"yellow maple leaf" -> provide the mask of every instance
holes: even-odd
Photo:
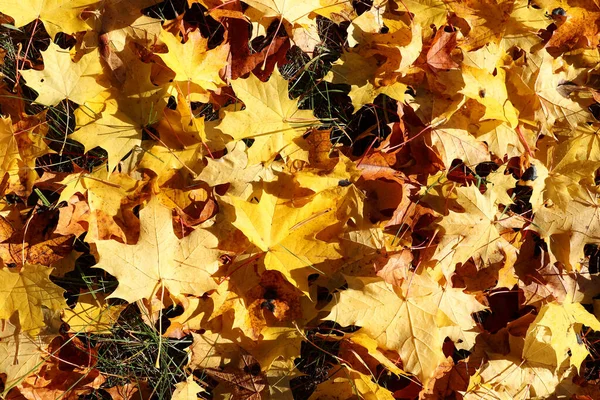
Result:
[[[110,181],[106,180],[106,173],[104,169],[100,169],[90,174],[82,173],[78,176],[70,175],[61,182],[64,186],[58,202],[67,201],[78,192],[86,196],[89,212],[85,219],[88,225],[86,241],[90,243],[100,240],[110,239],[112,237],[116,237],[127,243],[128,235],[126,229],[127,211],[121,207],[126,203],[133,200],[136,194],[143,185],[141,181],[136,180],[124,174],[115,173],[110,176]],[[133,218],[133,213],[130,212],[129,216]]]
[[[48,355],[47,350],[48,346],[53,339],[58,336],[58,332],[53,332],[49,329],[46,329],[43,334],[33,337],[24,332],[16,326],[9,322],[3,321],[0,325],[0,374],[5,374],[4,386],[4,390],[0,395],[5,396],[8,392],[31,374],[39,369]]]
[[[277,360],[283,361],[292,364],[296,358],[300,355],[302,342],[305,338],[297,327],[267,327],[263,329],[261,340],[248,343],[244,343],[244,347],[256,358],[263,368],[268,369]]]
[[[294,379],[303,375],[296,367],[294,363],[291,363],[284,360],[276,360],[265,373],[269,384],[268,387],[270,398],[276,399],[289,400],[293,400],[293,394],[292,390]]]
[[[185,381],[175,384],[175,390],[171,398],[173,400],[198,400],[198,393],[205,392],[204,388],[195,382],[193,375],[189,375]]]
[[[470,381],[468,389],[465,393],[465,399],[472,400],[495,400],[499,399],[504,400],[538,398],[547,398],[552,394],[562,378],[549,369],[538,365],[532,365],[523,361],[514,349],[509,355],[498,354],[490,354],[489,359]]]
[[[263,165],[259,164],[250,165],[248,162],[247,147],[243,142],[239,142],[227,146],[228,152],[226,155],[216,160],[207,157],[207,165],[197,177],[199,181],[205,182],[212,186],[226,184],[230,184],[227,194],[247,200],[253,189],[252,182],[258,182],[265,174],[265,169]]]
[[[452,115],[448,121],[433,128],[427,136],[427,144],[433,148],[440,157],[445,167],[449,170],[452,166],[452,162],[456,159],[460,159],[469,167],[473,166],[490,159],[490,155],[486,144],[472,135],[470,131],[472,124],[471,116],[469,110],[462,108]]]
[[[470,186],[457,188],[457,202],[464,208],[464,212],[450,211],[449,215],[445,216],[439,224],[445,230],[431,259],[449,279],[457,263],[465,263],[471,256],[480,267],[503,260],[503,248],[512,246],[500,235],[500,227],[497,223],[498,211],[496,194],[491,189],[482,194],[476,186]]]
[[[121,312],[125,307],[125,305],[108,305],[103,295],[88,293],[83,293],[77,299],[77,303],[73,309],[67,308],[64,312],[63,321],[69,325],[71,332],[85,332],[97,334],[109,334],[111,328],[117,320]]]
[[[98,241],[96,244],[100,258],[96,267],[104,269],[117,278],[119,285],[109,298],[122,298],[131,303],[141,299],[149,299],[166,288],[173,297],[183,293],[190,294],[202,294],[218,287],[211,275],[218,269],[220,252],[215,249],[218,242],[216,237],[203,228],[199,228],[181,240],[173,233],[171,210],[161,205],[157,197],[153,197],[140,213],[140,236],[137,245],[128,245],[114,241]]]
[[[259,11],[264,18],[283,18],[289,25],[300,24],[309,24],[312,22],[309,18],[310,14],[320,8],[322,8],[320,0],[311,0],[300,2],[281,0],[248,0],[247,4]]]
[[[344,52],[340,58],[334,65],[331,72],[330,77],[331,82],[335,84],[348,84],[352,87],[349,94],[356,113],[364,104],[371,103],[380,94],[385,94],[401,103],[404,99],[404,94],[407,88],[405,84],[397,82],[387,85],[375,83],[376,72],[380,69],[375,57],[365,57],[357,52]]]
[[[420,25],[425,30],[431,30],[431,26],[433,25],[438,28],[445,24],[448,14],[452,12],[451,1],[443,0],[395,0],[399,10],[409,12],[414,14],[414,23]]]
[[[214,90],[225,85],[219,74],[220,70],[226,65],[229,54],[229,46],[225,44],[211,50],[208,49],[208,40],[202,37],[199,30],[189,33],[187,41],[183,44],[175,35],[162,30],[160,38],[167,46],[169,50],[167,54],[157,54],[165,63],[171,69],[176,73],[172,86],[175,92],[183,93],[189,101],[208,101],[206,91]]]
[[[569,185],[563,188],[567,193],[569,200],[562,204],[556,204],[552,201],[546,201],[545,206],[540,208],[535,215],[531,229],[536,230],[547,243],[554,261],[560,261],[570,270],[579,270],[584,257],[584,248],[587,243],[600,244],[600,221],[598,214],[600,191],[597,186],[574,184],[568,181]]]
[[[326,173],[323,169],[317,168],[306,168],[299,171],[294,174],[294,179],[303,187],[318,193],[319,192],[335,188],[340,185],[341,182],[350,184],[356,182],[360,178],[360,173],[355,163],[341,154],[334,168]]]
[[[0,175],[3,176],[8,173],[13,175],[16,174],[19,168],[18,164],[20,157],[19,150],[15,136],[12,122],[10,117],[3,118],[0,119]]]
[[[393,392],[373,382],[373,377],[362,373],[346,366],[346,367],[337,369],[327,380],[317,386],[316,389],[308,400],[326,400],[351,399],[358,398],[368,400],[394,400]]]
[[[216,128],[238,140],[252,138],[254,142],[248,151],[249,164],[255,164],[272,160],[277,154],[294,159],[305,159],[304,151],[293,140],[299,138],[314,121],[312,110],[298,110],[298,100],[291,100],[288,95],[288,83],[280,74],[276,68],[268,82],[264,83],[252,74],[246,79],[237,79],[232,82],[233,90],[246,107],[243,111],[226,111],[223,120]]]
[[[579,371],[581,364],[590,352],[580,337],[583,324],[594,330],[600,331],[600,322],[579,303],[572,303],[567,301],[562,304],[552,303],[545,304],[540,310],[536,318],[530,325],[526,335],[523,351],[523,358],[529,362],[544,365],[557,370],[567,361]]]
[[[128,40],[139,42],[145,45],[155,42],[162,30],[161,19],[152,18],[146,15],[142,15],[142,10],[161,2],[158,0],[138,0],[134,1],[124,0],[103,0],[100,5],[99,10],[93,19],[89,18],[87,22],[91,24],[96,32],[106,35],[108,44],[113,51],[119,52],[124,49]]]
[[[53,39],[58,32],[64,32],[68,34],[72,34],[90,29],[89,25],[81,17],[81,12],[87,7],[91,6],[100,2],[100,0],[26,0],[16,2],[12,0],[0,0],[0,12],[9,15],[14,18],[16,27],[21,27],[39,18],[43,23],[46,30]]]
[[[485,115],[481,119],[486,120],[491,119],[504,121],[510,124],[511,128],[516,128],[518,121],[518,112],[509,100],[505,81],[506,79],[506,74],[503,69],[497,67],[495,75],[483,70],[464,65],[462,70],[465,87],[460,91],[466,96],[477,101],[486,107]]]
[[[278,185],[265,185],[258,203],[230,196],[221,198],[233,207],[232,223],[257,247],[257,255],[264,256],[264,268],[279,271],[291,282],[305,292],[308,288],[307,275],[322,272],[317,265],[327,261],[333,266],[335,260],[340,260],[339,244],[334,241],[319,240],[316,235],[327,227],[338,224],[344,213],[347,189],[339,187],[334,190],[319,193],[307,203],[296,208],[293,203],[277,196],[273,191]]]
[[[582,40],[590,49],[598,45],[600,14],[599,3],[592,1],[543,0],[540,0],[538,5],[547,13],[552,15],[553,10],[560,8],[564,11],[565,21],[559,24],[546,46],[552,48],[570,49],[580,45]]]
[[[45,325],[43,311],[43,307],[56,312],[68,308],[63,295],[64,290],[52,282],[49,277],[51,268],[40,265],[27,264],[20,268],[9,268],[0,264],[0,305],[0,319],[7,320],[12,317],[14,313],[18,313],[18,319],[22,331],[32,336],[36,336]]]
[[[199,170],[199,165],[202,161],[200,154],[202,151],[202,145],[198,143],[194,145],[188,146],[180,150],[170,148],[159,145],[155,145],[145,151],[137,167],[151,170],[158,176],[154,182],[157,189],[167,182],[172,178],[181,170],[193,177],[197,176],[195,171]]]
[[[201,142],[207,143],[208,139],[205,127],[205,121],[203,117],[196,118],[192,110],[191,101],[182,94],[178,94],[177,99],[177,107],[174,111],[168,108],[164,109],[164,117],[159,122],[155,128],[160,132],[162,144],[168,147],[179,149]]]
[[[128,154],[135,146],[139,146],[141,142],[143,129],[155,123],[159,118],[166,104],[165,98],[166,88],[155,86],[150,80],[152,65],[141,62],[130,50],[126,50],[120,54],[126,62],[127,72],[127,78],[122,88],[113,88],[108,92],[102,93],[84,106],[76,109],[76,116],[78,129],[69,137],[85,145],[86,151],[96,147],[103,147],[108,153],[108,161],[109,171],[113,170],[120,160]]]
[[[553,136],[552,132],[572,130],[578,126],[590,120],[590,114],[584,105],[589,105],[593,101],[587,98],[583,104],[580,100],[571,98],[570,82],[583,72],[582,70],[566,63],[562,58],[556,59],[545,52],[538,70],[538,76],[535,82],[535,91],[541,104],[536,116],[541,123],[544,133]]]
[[[402,360],[404,370],[418,376],[423,384],[433,377],[436,367],[445,359],[442,348],[444,338],[439,327],[438,304],[429,296],[430,292],[415,290],[406,297],[397,293],[393,286],[377,278],[347,277],[349,288],[341,292],[327,318],[343,326],[353,325],[362,326],[362,332],[376,339],[380,348],[397,351]]]
[[[474,329],[476,324],[471,315],[487,308],[474,297],[464,292],[463,290],[451,287],[448,283],[443,287],[425,272],[418,274],[411,274],[403,280],[401,288],[405,297],[409,298],[412,292],[418,293],[421,296],[428,296],[431,302],[438,305],[440,311],[442,311],[451,323],[449,326],[440,326],[442,333],[454,341],[457,348],[464,347],[468,349],[473,348],[475,336],[479,333],[479,329]]]
[[[64,99],[70,100],[78,104],[83,104],[105,90],[107,85],[101,64],[99,52],[94,50],[84,55],[76,62],[72,61],[69,50],[65,50],[51,42],[48,49],[42,52],[44,63],[44,70],[40,71],[31,70],[21,71],[29,86],[38,92],[38,96],[35,101],[46,106],[54,106]]]
[[[238,357],[239,353],[239,347],[232,341],[224,337],[219,333],[215,333],[210,331],[206,331],[202,333],[196,333],[192,332],[192,336],[193,342],[189,349],[191,355],[188,365],[192,370],[200,368],[218,368],[222,367],[232,360]]]
[[[508,335],[507,345],[511,348],[508,354],[499,354],[490,349],[486,350],[486,360],[470,381],[468,389],[465,393],[465,398],[470,400],[481,399],[552,398],[557,395],[557,388],[562,382],[571,380],[589,352],[585,345],[579,341],[582,325],[587,325],[596,330],[600,328],[600,324],[594,316],[586,311],[581,304],[567,302],[560,304],[554,302],[543,305],[537,317],[530,325],[524,338]]]

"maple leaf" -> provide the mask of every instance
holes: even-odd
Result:
[[[122,0],[102,0],[99,12],[97,12],[93,21],[87,20],[92,24],[95,31],[101,33],[100,40],[101,42],[105,36],[107,44],[102,50],[104,57],[110,65],[111,57],[106,55],[107,52],[120,52],[124,50],[127,41],[132,40],[145,45],[154,44],[162,29],[160,19],[156,19],[142,14],[142,10],[154,5],[160,3],[160,0],[138,0],[134,1]]]
[[[546,48],[565,48],[569,49],[577,46],[583,40],[588,47],[594,47],[598,45],[598,23],[600,19],[600,13],[597,3],[586,1],[542,0],[539,5],[550,15],[554,15],[554,10],[559,9],[563,9],[564,15],[556,15],[558,24],[557,29],[546,44]]]
[[[494,75],[483,70],[464,65],[462,70],[465,87],[460,91],[466,96],[477,101],[486,107],[485,113],[481,119],[492,119],[501,120],[509,123],[512,128],[516,127],[518,120],[518,114],[516,109],[508,99],[508,95],[505,82],[506,78],[505,72],[501,69],[496,69],[496,74]]]
[[[226,111],[222,120],[217,128],[237,140],[253,138],[254,142],[248,151],[249,164],[255,164],[272,160],[277,154],[294,159],[302,159],[304,151],[293,141],[301,136],[314,120],[312,111],[298,109],[298,100],[291,100],[288,96],[288,83],[281,75],[276,68],[268,82],[264,83],[252,74],[246,79],[240,79],[232,81],[232,87],[238,97],[246,107],[243,111]]]
[[[30,194],[33,189],[34,183],[38,180],[39,176],[34,172],[36,161],[40,158],[54,151],[48,147],[45,139],[49,129],[46,122],[48,118],[46,110],[34,115],[27,115],[21,114],[21,118],[13,121],[14,139],[17,145],[19,155],[14,154],[13,165],[16,164],[16,168],[11,170],[9,180],[10,190],[21,196],[26,196]]]
[[[545,55],[539,68],[537,80],[535,82],[535,90],[541,104],[541,108],[538,113],[543,128],[549,133],[558,130],[553,125],[558,125],[566,129],[571,130],[581,124],[585,123],[589,118],[589,112],[577,101],[571,98],[569,88],[571,80],[577,76],[578,71],[572,66],[561,68],[561,59],[557,60],[548,55]]]
[[[469,131],[471,120],[470,115],[461,109],[460,111],[452,115],[448,121],[433,128],[428,136],[430,143],[428,143],[439,155],[446,168],[451,168],[452,162],[456,159],[462,159],[468,166],[477,164],[489,160],[490,156],[486,144],[474,137]]]
[[[402,0],[402,2],[396,1],[399,7],[399,10],[409,12],[414,15],[413,19],[414,23],[421,25],[425,29],[431,29],[432,24],[438,28],[442,26],[446,21],[448,13],[452,11],[452,7],[446,3],[452,3],[444,0]]]
[[[45,395],[48,398],[55,398],[68,395],[73,396],[80,395],[78,396],[88,395],[99,389],[106,379],[98,370],[81,370],[77,369],[73,371],[59,371],[57,366],[53,368],[44,368],[39,372],[48,380],[30,377],[20,385],[18,392],[24,396],[44,398]]]
[[[76,114],[78,130],[69,137],[83,144],[87,150],[102,146],[108,153],[108,161],[109,171],[113,170],[120,160],[124,157],[136,146],[141,145],[143,129],[153,124],[161,113],[166,104],[164,87],[156,87],[150,80],[152,65],[141,62],[129,49],[121,53],[126,63],[127,71],[127,78],[120,91],[113,88],[110,92],[102,93],[82,107],[77,110]]]
[[[97,295],[95,296],[90,293],[81,293],[77,300],[77,303],[73,309],[67,308],[64,312],[63,319],[69,326],[72,332],[89,332],[97,334],[109,334],[111,328],[125,307],[124,305],[108,305],[103,296]]]
[[[105,171],[99,170],[91,174],[82,173],[78,176],[70,176],[61,182],[64,186],[58,201],[69,201],[77,192],[86,196],[88,208],[78,224],[85,223],[87,227],[86,241],[91,242],[108,239],[115,237],[124,242],[134,239],[136,235],[127,231],[126,227],[130,225],[134,217],[131,210],[136,203],[135,199],[143,183],[126,175],[116,173],[111,176],[111,182],[104,180],[106,175]],[[129,207],[123,207],[129,202]]]
[[[380,84],[376,84],[374,77],[379,67],[375,57],[365,57],[356,52],[344,52],[332,69],[331,82],[335,84],[349,84],[351,87],[349,95],[356,113],[362,105],[373,102],[376,97],[380,94],[384,94],[400,102],[404,101],[404,93],[407,87],[404,83],[394,82],[388,85]]]
[[[457,32],[449,30],[445,28],[439,30],[434,38],[431,46],[427,53],[427,63],[432,67],[438,69],[450,69],[457,68],[458,64],[452,60],[450,53],[457,46],[457,39],[456,41]]]
[[[465,399],[472,400],[489,398],[490,392],[497,398],[506,399],[540,397],[545,399],[552,394],[563,376],[557,376],[549,369],[538,366],[533,366],[524,362],[519,355],[512,353],[508,355],[491,354],[484,367],[476,372],[477,379],[471,383],[465,393]]]
[[[476,327],[476,323],[471,316],[487,308],[470,295],[459,289],[447,286],[442,286],[428,275],[424,273],[419,275],[412,274],[404,279],[402,287],[403,292],[406,297],[410,297],[413,291],[421,295],[427,295],[433,303],[438,305],[439,308],[451,322],[451,326],[447,326],[441,327],[442,332],[455,342],[455,346],[459,348],[463,346],[468,349],[475,344],[473,339],[479,330],[471,331]]]
[[[478,378],[470,384],[465,397],[470,399],[481,398],[482,394],[491,390],[495,393],[502,393],[508,398],[537,396],[543,398],[547,398],[552,395],[561,381],[570,377],[574,369],[578,369],[582,361],[588,354],[587,348],[577,339],[583,324],[589,324],[594,329],[600,328],[598,320],[586,311],[581,304],[575,303],[550,303],[543,306],[539,314],[529,327],[525,338],[509,336],[509,353],[505,355],[489,352],[487,363],[475,374]]]
[[[28,85],[39,93],[36,102],[47,106],[54,106],[64,99],[73,101],[78,104],[82,104],[92,99],[106,89],[107,84],[103,72],[98,51],[94,50],[82,56],[77,62],[73,62],[69,51],[62,48],[51,42],[48,49],[42,52],[44,71],[27,70],[21,72]]]
[[[271,398],[275,398],[289,400],[293,400],[293,393],[291,388],[293,387],[294,379],[303,376],[294,365],[282,360],[276,360],[266,372],[269,394]]]
[[[32,336],[36,336],[45,326],[43,308],[58,312],[68,307],[62,294],[64,290],[52,282],[49,277],[51,268],[40,265],[31,265],[27,264],[17,270],[16,268],[10,269],[4,265],[0,265],[0,302],[4,305],[0,310],[0,319],[7,320],[17,312],[21,330]]]
[[[319,0],[311,0],[299,3],[282,0],[248,0],[247,4],[261,12],[263,16],[267,18],[272,17],[280,18],[284,19],[287,23],[292,25],[297,24],[310,24],[309,14],[314,11],[322,7]]]
[[[16,27],[21,27],[39,18],[43,23],[46,30],[53,39],[58,32],[64,32],[68,34],[73,34],[77,32],[89,30],[89,25],[81,18],[81,14],[84,9],[100,2],[100,0],[28,0],[16,3],[11,0],[0,0],[0,12],[9,15],[14,18]]]
[[[425,383],[433,376],[435,369],[445,358],[442,351],[443,338],[437,324],[438,306],[428,295],[422,295],[414,292],[408,297],[397,294],[392,286],[379,279],[354,277],[347,277],[349,288],[341,292],[327,319],[334,321],[343,326],[354,325],[361,326],[364,333],[376,339],[380,347],[397,351],[403,362],[403,369],[418,376],[421,382]]]
[[[202,160],[199,153],[203,151],[199,143],[180,149],[175,149],[159,145],[155,145],[146,151],[137,165],[138,168],[147,170],[157,176],[154,181],[155,191],[159,191],[159,188],[165,186],[170,180],[178,176],[196,176]]]
[[[174,150],[179,150],[183,148],[188,148],[200,142],[208,143],[210,145],[205,122],[203,117],[196,117],[193,112],[191,103],[183,94],[178,94],[177,99],[177,107],[174,111],[168,108],[164,109],[164,118],[160,119],[156,127],[157,131],[161,133],[161,144]],[[210,138],[214,140],[217,138]]]
[[[44,333],[34,337],[32,337],[10,322],[3,321],[0,325],[0,374],[6,374],[5,387],[3,395],[22,381],[30,374],[38,370],[41,366],[47,354],[46,350],[51,341],[57,336],[58,332],[53,332],[49,329],[45,329]]]
[[[443,217],[440,226],[444,229],[444,233],[431,259],[444,273],[448,278],[454,271],[454,266],[458,263],[464,263],[472,256],[478,266],[484,266],[503,259],[503,249],[511,246],[500,234],[500,229],[497,218],[498,211],[496,204],[497,198],[493,191],[488,190],[482,195],[476,186],[457,188],[457,202],[464,208],[465,212],[450,211],[448,216]]]
[[[460,17],[465,19],[471,28],[464,40],[465,43],[461,46],[466,50],[473,50],[485,45],[490,42],[497,43],[501,40],[506,26],[507,26],[513,6],[513,0],[501,0],[493,2],[473,1],[466,3],[455,2],[451,6],[453,11]]]
[[[291,282],[295,283],[300,289],[306,291],[308,275],[319,272],[317,265],[327,260],[331,262],[340,258],[339,245],[332,241],[328,242],[317,239],[316,235],[327,227],[339,222],[336,208],[343,211],[344,195],[348,190],[342,189],[318,193],[309,203],[299,207],[281,199],[272,191],[274,187],[265,185],[259,202],[255,203],[231,196],[224,197],[223,200],[232,206],[235,216],[232,222],[257,248],[258,255],[264,256],[265,268],[279,271]]]
[[[209,296],[200,298],[192,296],[181,296],[177,297],[177,301],[185,311],[182,314],[174,318],[170,318],[170,324],[164,335],[168,337],[182,337],[193,331],[212,329],[209,320],[214,309],[219,309],[223,303],[227,300],[228,292],[221,289],[221,293],[218,291],[214,292]]]
[[[262,398],[260,394],[267,384],[266,376],[261,371],[261,367],[251,355],[247,354],[241,354],[237,368],[231,364],[223,370],[206,369],[205,371],[208,375],[221,381],[228,385],[236,397],[244,398],[250,400],[258,400]]]
[[[352,22],[355,27],[354,36],[360,43],[356,50],[366,57],[374,56],[379,60],[385,60],[377,63],[377,76],[390,82],[407,73],[420,54],[423,46],[422,29],[418,23],[408,26],[402,21],[394,17],[383,19],[370,13],[362,14],[370,18],[359,17]],[[384,33],[380,31],[382,22],[388,30]]]
[[[216,160],[212,159],[207,159],[207,165],[197,177],[199,181],[205,182],[212,186],[227,184],[230,185],[227,193],[233,196],[246,199],[253,189],[252,183],[257,182],[264,173],[264,167],[260,164],[249,165],[246,145],[242,142],[238,142],[233,146],[228,146],[228,153],[224,156]]]
[[[487,144],[489,151],[496,155],[501,156],[507,155],[509,157],[523,154],[525,148],[515,129],[512,129],[508,123],[496,120],[488,120],[479,122],[479,130],[475,134],[478,140]],[[527,145],[533,147],[532,145],[528,140]],[[517,129],[523,129],[518,127]]]
[[[140,236],[136,245],[128,245],[112,241],[99,241],[95,243],[101,258],[96,266],[105,270],[117,278],[119,285],[109,298],[122,298],[131,303],[141,299],[149,299],[164,289],[174,296],[184,293],[203,293],[218,287],[211,275],[217,270],[220,252],[215,249],[218,241],[216,237],[203,228],[199,228],[181,240],[173,232],[171,210],[161,205],[157,197],[153,197],[150,201],[140,212]]]
[[[600,161],[600,140],[597,134],[599,125],[589,122],[566,132],[561,132],[558,136],[558,142],[554,146],[550,144],[548,150],[546,164],[541,169],[547,168],[550,178],[558,176],[562,176],[572,181],[580,181],[591,178],[588,168],[595,170]],[[548,190],[552,190],[551,184],[548,184]],[[540,175],[545,174],[545,172],[540,171]]]
[[[600,322],[579,303],[566,302],[562,304],[548,303],[541,308],[539,313],[528,329],[523,350],[523,356],[528,362],[545,365],[559,369],[567,359],[570,365],[574,366],[578,371],[583,361],[589,353],[585,344],[581,342],[579,336],[583,325],[600,332]]]
[[[271,326],[271,331],[277,327],[289,327],[292,322],[299,322],[309,319],[314,316],[309,309],[308,313],[303,312],[305,297],[277,271],[268,270],[261,273],[259,283],[247,290],[243,287],[237,288],[232,277],[229,288],[231,292],[240,292],[240,296],[231,296],[217,312],[217,315],[234,310],[234,319],[231,329],[240,328],[246,336],[255,340],[259,339],[262,333],[264,341],[265,329]],[[261,356],[260,362],[264,365],[264,361]],[[273,360],[269,360],[268,365]]]
[[[343,340],[340,346],[340,357],[345,359],[346,351],[352,354],[366,368],[364,369],[357,366],[353,363],[349,363],[362,371],[366,370],[370,373],[375,373],[380,365],[385,366],[386,370],[399,376],[408,376],[403,370],[399,368],[397,364],[400,364],[398,360],[393,361],[389,358],[390,354],[385,354],[379,348],[376,340],[358,331],[346,337],[347,340]]]
[[[173,342],[192,336],[186,375],[168,385],[138,385],[138,396],[164,395],[186,400],[207,394],[244,398],[445,398],[486,399],[599,397],[588,358],[599,352],[592,333],[600,324],[588,307],[598,293],[596,274],[600,241],[598,171],[600,167],[598,38],[598,0],[403,0],[366,2],[263,0],[189,0],[183,9],[165,11],[158,0],[0,0],[6,43],[0,51],[2,69],[0,139],[0,260],[0,299],[0,373],[3,398],[76,397],[101,386],[107,377],[93,366],[98,350],[79,336],[114,333],[103,340],[125,345],[113,324],[123,306],[109,307],[111,296],[136,303],[145,323],[154,326],[169,308],[181,310],[160,333]],[[98,267],[117,278],[118,288],[109,296],[100,281],[78,278],[91,259],[72,238],[85,234]],[[54,277],[87,290],[70,309]],[[126,383],[106,390],[116,399],[128,397],[137,389]],[[108,152],[108,165],[97,165],[97,146]],[[210,388],[195,379],[191,371],[211,376]],[[39,92],[33,112],[29,104],[29,88]],[[203,10],[211,17],[195,28],[198,16]],[[110,361],[135,363],[138,355]],[[470,353],[465,360],[453,361],[463,350]],[[118,316],[127,325],[132,314]]]
[[[184,93],[189,101],[207,101],[207,96],[201,94],[209,90],[214,90],[225,85],[220,76],[219,71],[226,65],[229,52],[229,45],[223,45],[208,51],[208,40],[202,37],[199,30],[187,34],[187,40],[183,45],[177,37],[163,30],[159,38],[168,46],[169,52],[165,54],[158,54],[168,67],[176,73],[172,84],[176,92]]]
[[[600,205],[598,198],[600,194],[598,188],[585,185],[573,185],[567,189],[571,199],[562,208],[560,204],[548,203],[537,212],[534,218],[534,228],[547,241],[552,254],[570,270],[578,270],[584,255],[584,246],[588,243],[600,243],[600,220],[598,216],[598,209]]]
[[[199,392],[205,392],[204,388],[195,382],[193,375],[189,375],[184,382],[182,382],[175,384],[175,390],[173,393],[172,400],[197,400]]]
[[[394,399],[392,392],[387,389],[380,386],[373,381],[370,375],[366,375],[349,367],[345,367],[338,370],[324,382],[319,385],[308,400],[352,398],[357,395],[361,398],[367,399],[390,400]]]
[[[319,168],[306,168],[294,174],[294,179],[303,187],[310,189],[316,193],[331,189],[333,189],[338,186],[340,181],[354,183],[359,179],[360,173],[355,163],[341,154],[334,167],[329,171]],[[331,161],[335,161],[333,158]]]
[[[288,37],[283,37],[275,36],[267,47],[258,52],[254,52],[250,43],[250,33],[246,29],[248,26],[248,21],[241,20],[232,20],[230,25],[232,34],[227,37],[227,41],[231,47],[231,58],[228,68],[227,75],[234,80],[253,71],[258,78],[264,81],[270,76],[277,63],[282,65],[285,61],[285,55],[290,47],[290,41]]]
[[[439,365],[436,371],[436,375],[429,383],[428,387],[420,395],[423,400],[433,400],[445,397],[453,393],[467,390],[469,385],[470,377],[473,373],[474,368],[469,363],[462,360],[455,364],[450,356],[446,361]]]
[[[72,236],[64,236],[48,235],[44,225],[48,223],[48,215],[38,214],[31,217],[30,222],[32,225],[31,229],[13,231],[11,237],[4,240],[0,245],[0,257],[6,264],[13,264],[22,265],[27,263],[34,264],[48,265],[59,260],[68,254],[72,248]]]
[[[202,333],[192,333],[193,342],[189,349],[191,354],[188,366],[193,369],[202,368],[220,368],[238,356],[239,348],[235,343],[228,339],[223,337],[220,333],[215,333],[208,331]]]
[[[127,383],[127,384],[115,386],[105,389],[112,397],[115,400],[128,400],[136,396],[146,397],[150,395],[152,391],[146,384],[136,383]]]
[[[19,150],[15,137],[12,122],[10,117],[0,118],[0,155],[0,175],[4,176],[6,173],[15,174],[15,169],[18,169],[18,161],[20,157]]]
[[[300,355],[302,342],[306,339],[298,330],[296,326],[294,327],[268,327],[262,330],[262,341],[249,344],[244,346],[262,366],[266,369],[270,368],[276,362],[288,363],[288,367],[294,364],[294,360]]]

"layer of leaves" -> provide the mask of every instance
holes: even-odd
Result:
[[[353,2],[261,0],[75,0],[0,0],[0,328],[0,397],[10,399],[145,398],[330,399],[427,399],[600,398],[600,324],[599,320],[600,226],[600,57],[599,48],[600,4],[595,0],[500,0],[494,1],[402,0]]]

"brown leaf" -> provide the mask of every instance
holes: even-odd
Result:
[[[438,30],[433,40],[432,46],[427,53],[427,63],[435,69],[453,69],[458,68],[458,64],[452,59],[450,53],[457,47],[457,31],[452,30],[450,27],[446,27]]]
[[[426,400],[433,400],[451,398],[461,398],[459,392],[465,391],[468,387],[471,375],[475,374],[475,367],[467,361],[459,361],[456,365],[450,356],[446,361],[440,364],[437,369],[434,378],[430,381],[425,389],[419,394],[419,399]]]
[[[25,262],[31,264],[39,264],[48,266],[68,255],[72,248],[74,236],[71,235],[67,236],[61,236],[31,245],[26,242],[9,243],[0,243],[0,257],[5,263],[21,265]],[[23,260],[23,254],[25,257]]]
[[[12,226],[9,221],[7,221],[4,217],[0,216],[0,242],[4,242],[4,241],[9,239],[15,232],[14,228]]]
[[[263,81],[268,79],[276,64],[280,65],[285,63],[285,55],[290,46],[289,38],[278,36],[263,39],[269,43],[263,47],[259,52],[251,52],[249,45],[248,24],[245,20],[235,19],[228,19],[227,23],[231,33],[228,36],[228,40],[231,47],[231,60],[230,67],[231,79],[237,79],[253,71],[256,76]]]
[[[260,364],[250,354],[243,354],[237,368],[230,367],[226,367],[224,371],[212,369],[205,369],[206,373],[216,379],[223,382],[231,387],[235,398],[251,400],[262,400],[260,393],[268,384],[267,377],[262,373]]]
[[[332,157],[332,147],[330,139],[331,129],[326,129],[322,130],[316,129],[312,129],[306,137],[305,139],[309,146],[309,154],[308,158],[310,166],[317,168],[321,168],[327,170],[334,168],[338,161],[335,157]]]
[[[142,399],[150,398],[152,391],[145,382],[138,382],[136,383],[128,383],[124,385],[120,386],[116,386],[108,388],[103,389],[112,397],[112,400],[134,400],[144,398]]]
[[[68,202],[66,206],[59,209],[59,217],[55,233],[62,235],[73,235],[78,236],[87,231],[89,227],[88,218],[89,218],[90,210],[87,202],[83,201],[83,195],[79,194],[75,194]]]

